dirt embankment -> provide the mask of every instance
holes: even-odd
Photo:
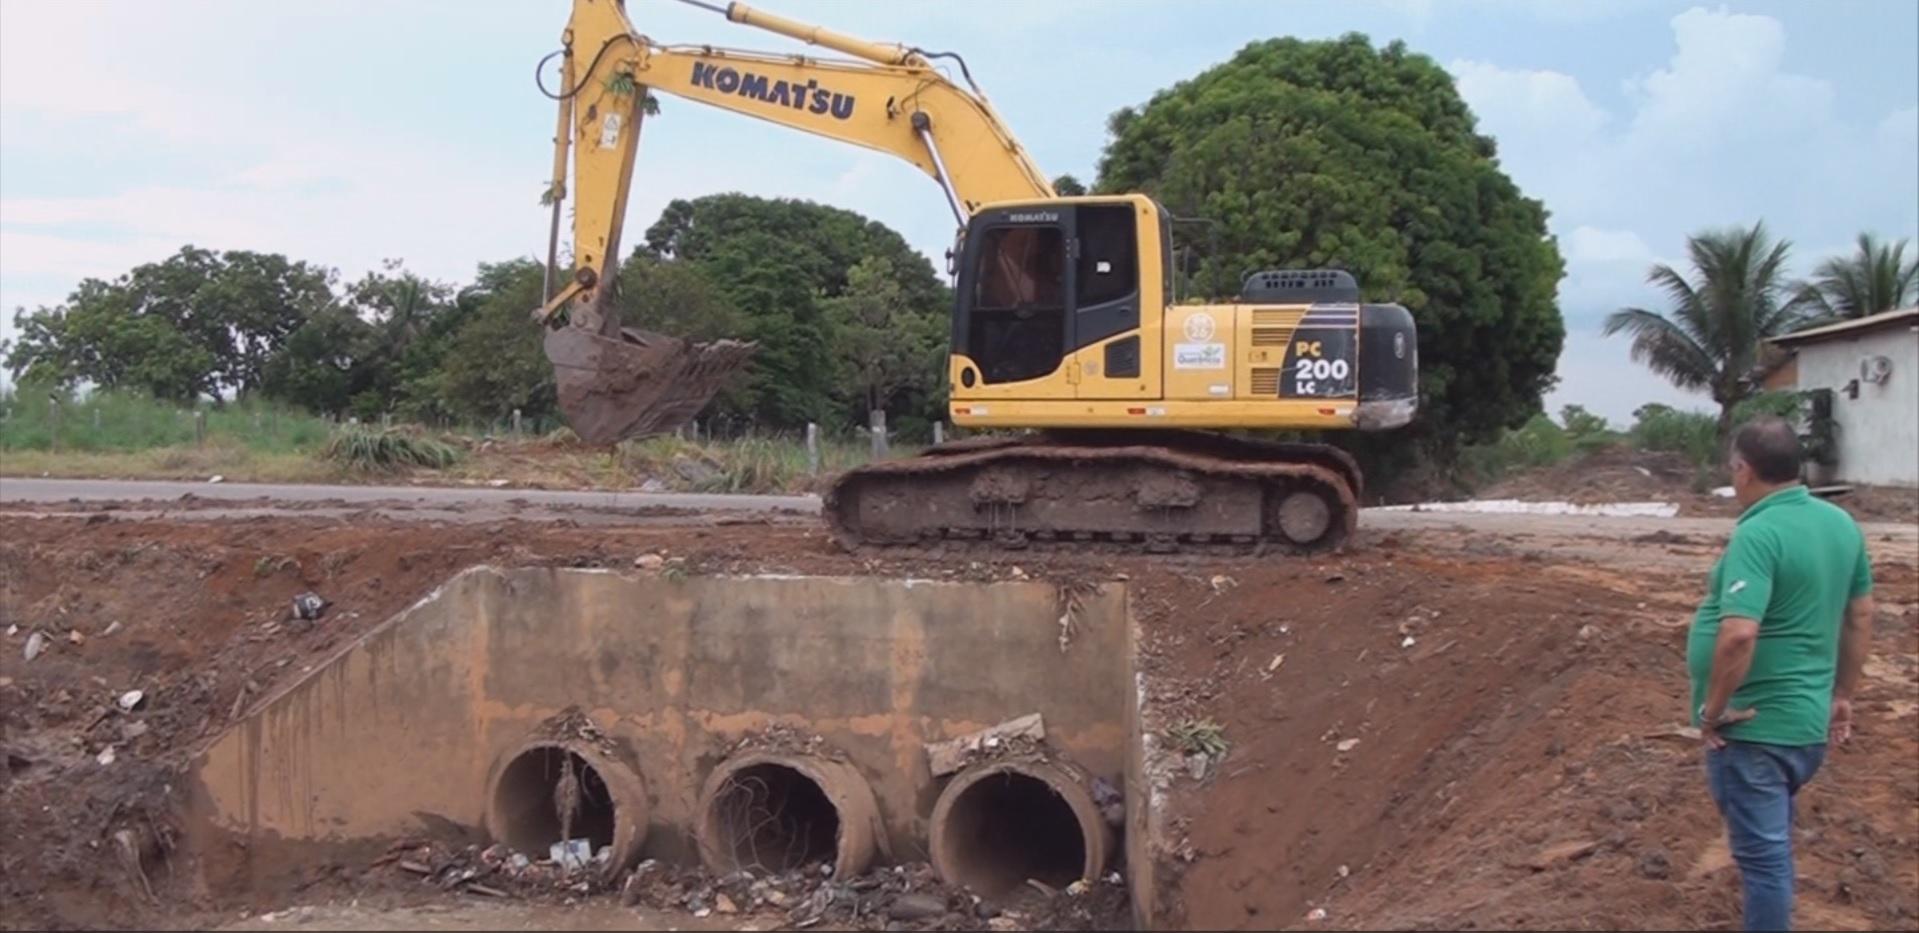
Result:
[[[1477,492],[1474,498],[1534,501],[1565,501],[1577,504],[1647,501],[1673,502],[1679,506],[1681,516],[1734,517],[1742,511],[1733,499],[1714,495],[1708,486],[1720,486],[1728,480],[1716,472],[1705,474],[1684,457],[1672,452],[1642,451],[1620,444],[1575,457],[1556,465],[1517,472]],[[1830,498],[1863,522],[1919,523],[1919,488],[1857,486]]]
[[[195,522],[0,518],[0,628],[21,627],[0,643],[0,829],[0,926],[191,926],[291,904],[360,897],[367,904],[418,903],[418,884],[402,892],[356,857],[306,865],[283,881],[245,891],[195,889],[191,867],[163,853],[179,832],[180,772],[191,753],[252,702],[463,568],[481,562],[630,568],[636,554],[662,552],[689,572],[804,572],[1085,581],[1127,576],[1147,639],[1148,686],[1160,725],[1212,719],[1231,747],[1204,780],[1174,782],[1175,843],[1185,846],[1161,897],[1195,927],[1560,927],[1725,925],[1737,911],[1737,894],[1691,741],[1651,736],[1677,724],[1683,710],[1683,622],[1709,554],[1658,542],[1583,545],[1576,553],[1441,530],[1364,535],[1352,555],[1318,560],[1177,561],[1060,555],[992,561],[890,561],[844,556],[809,526],[574,526],[564,522],[415,523],[369,514],[348,521],[297,517]],[[1908,928],[1919,915],[1919,608],[1919,580],[1906,557],[1879,568],[1884,614],[1858,742],[1835,754],[1801,807],[1802,923]],[[308,590],[333,602],[323,619],[307,625],[288,618],[291,597]],[[122,830],[135,841],[137,870],[115,855]],[[29,663],[21,656],[29,633],[42,633],[43,652]],[[116,697],[140,689],[146,705],[119,713]],[[1648,572],[1646,558],[1657,549],[1668,567]]]

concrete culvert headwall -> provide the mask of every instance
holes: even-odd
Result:
[[[819,864],[832,864],[835,877],[849,877],[867,870],[884,835],[875,799],[865,779],[849,764],[815,756],[754,752],[727,760],[710,775],[703,792],[697,837],[702,860],[714,872],[750,871],[783,872]]]
[[[1031,879],[1058,888],[1080,879],[1096,879],[1105,868],[1113,843],[1112,832],[1082,781],[1065,768],[1039,761],[1009,761],[978,764],[955,775],[937,800],[932,816],[931,842],[933,866],[946,882],[965,885],[989,897],[1004,894]]]
[[[487,797],[487,822],[491,834],[510,848],[534,859],[546,858],[552,845],[567,838],[590,840],[594,852],[612,846],[612,859],[600,869],[611,876],[636,862],[648,822],[647,799],[637,770],[584,743],[535,741],[505,759],[491,780]]]

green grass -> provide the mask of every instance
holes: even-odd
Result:
[[[0,389],[0,451],[127,452],[196,445],[196,411],[205,416],[205,446],[235,446],[258,452],[287,453],[317,450],[327,439],[330,427],[325,420],[288,407],[250,401],[218,406],[205,405],[196,410],[134,394],[97,392],[83,399],[50,400],[44,391]]]
[[[416,429],[396,428],[382,429],[350,424],[336,431],[319,456],[326,461],[346,469],[365,473],[398,472],[417,466],[436,470],[450,467],[461,458],[459,450],[451,445],[426,436]]]

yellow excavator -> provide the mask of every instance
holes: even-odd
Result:
[[[958,54],[863,40],[733,3],[683,2],[850,58],[787,55],[659,43],[635,31],[622,0],[574,0],[558,66],[557,111],[547,301],[537,310],[562,409],[583,441],[601,443],[675,430],[698,412],[756,348],[738,341],[693,342],[622,326],[615,292],[620,236],[641,128],[652,93],[672,95],[900,157],[937,181],[959,225],[948,367],[951,423],[968,428],[1027,430],[975,437],[844,472],[823,497],[826,521],[849,548],[1014,548],[1048,544],[1153,551],[1318,551],[1338,546],[1356,525],[1362,475],[1351,457],[1331,446],[1272,442],[1220,433],[1220,429],[1385,430],[1409,423],[1417,408],[1416,335],[1412,316],[1399,305],[1363,303],[1353,277],[1339,270],[1280,270],[1251,273],[1232,304],[1174,303],[1171,214],[1146,194],[1061,197],[993,110]],[[557,251],[570,156],[574,204],[571,278],[558,275]]]

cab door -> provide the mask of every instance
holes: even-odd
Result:
[[[1141,331],[1143,298],[1148,292],[1139,231],[1152,220],[1141,216],[1146,209],[1130,200],[1076,205],[1070,281],[1072,286],[1071,341],[1077,397],[1088,399],[1127,399],[1157,397],[1158,347],[1143,345],[1150,335]]]

